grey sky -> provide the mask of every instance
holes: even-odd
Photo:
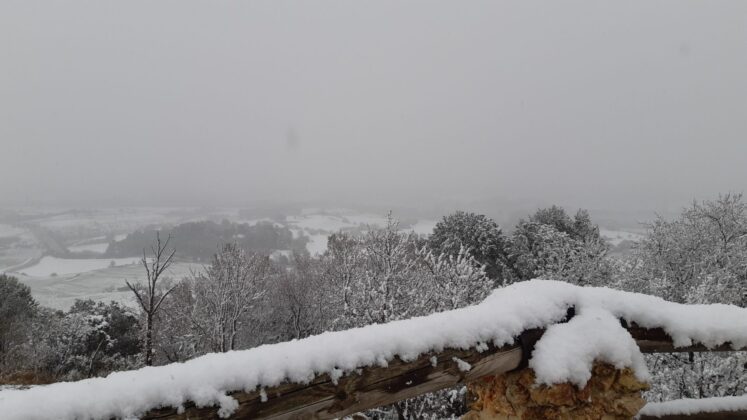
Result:
[[[54,1],[2,0],[0,9],[0,195],[6,203],[36,203],[113,201],[161,204],[176,201],[248,203],[255,199],[362,197],[374,201],[383,196],[414,200],[430,197],[476,198],[489,196],[549,199],[591,206],[662,202],[747,188],[747,2],[742,0],[528,1],[243,1]]]

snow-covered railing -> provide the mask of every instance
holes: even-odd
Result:
[[[687,399],[675,400],[657,403],[648,403],[639,414],[639,420],[706,420],[747,419],[747,396],[733,396],[731,397],[719,397],[699,399]]]
[[[368,409],[387,405],[409,398],[472,381],[484,376],[514,369],[522,362],[522,351],[520,346],[509,346],[502,348],[488,347],[482,351],[447,349],[441,352],[425,354],[412,361],[406,361],[396,358],[385,367],[377,366],[365,368],[335,380],[328,374],[321,375],[307,384],[286,384],[258,391],[245,392],[241,391],[229,394],[239,403],[231,418],[242,419],[268,419],[291,418],[327,419],[338,418]],[[211,407],[199,408],[188,402],[182,410],[170,408],[150,411],[143,419],[173,419],[178,418],[201,419],[215,419],[217,408]]]
[[[561,282],[534,280],[499,289],[479,305],[418,318],[324,334],[300,340],[258,347],[250,350],[208,355],[187,362],[115,373],[106,377],[34,388],[0,392],[0,412],[5,419],[75,419],[124,417],[212,419],[216,417],[251,418],[334,418],[514,369],[526,364],[534,370],[538,384],[570,382],[582,387],[590,377],[593,361],[603,361],[619,368],[630,367],[642,381],[649,377],[641,352],[738,350],[747,347],[747,309],[724,305],[680,305],[650,296],[600,288],[582,288]]]
[[[396,358],[385,367],[368,367],[334,381],[326,374],[316,378],[308,384],[286,384],[261,391],[245,392],[241,391],[230,394],[239,404],[232,418],[243,419],[311,418],[318,419],[329,419],[338,418],[368,409],[383,406],[427,393],[474,381],[485,376],[500,374],[520,368],[527,363],[535,344],[542,336],[544,330],[533,329],[521,334],[516,344],[499,348],[491,346],[466,350],[445,349],[441,352],[422,355],[413,361],[406,362]],[[643,353],[721,351],[734,351],[728,344],[709,349],[703,345],[675,347],[670,337],[661,329],[648,329],[635,326],[627,328]],[[194,403],[188,403],[181,409],[169,408],[153,410],[142,419],[214,419],[218,409],[214,407],[196,407]],[[641,417],[647,420],[654,417]]]

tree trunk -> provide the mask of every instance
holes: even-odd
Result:
[[[153,362],[152,351],[152,341],[153,317],[151,313],[146,313],[146,331],[144,343],[145,365],[148,366],[152,366]]]

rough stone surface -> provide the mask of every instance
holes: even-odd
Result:
[[[609,364],[595,363],[592,377],[583,389],[567,383],[550,386],[536,385],[534,373],[530,368],[497,376],[489,376],[469,385],[469,396],[470,410],[462,419],[467,420],[517,420],[540,419],[562,420],[571,419],[588,420],[597,419],[612,420],[633,418],[645,403],[641,395],[642,391],[648,389],[648,385],[637,380],[630,369],[618,370]]]

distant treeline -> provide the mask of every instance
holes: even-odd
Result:
[[[164,237],[170,235],[173,247],[178,250],[177,257],[192,259],[199,261],[207,261],[213,256],[222,244],[234,243],[246,251],[261,254],[269,254],[277,250],[294,250],[299,252],[303,251],[308,240],[304,235],[294,239],[292,232],[286,227],[280,226],[267,222],[261,222],[254,225],[235,223],[224,220],[220,223],[205,221],[184,223],[170,228],[151,228],[139,230],[130,234],[123,240],[110,243],[104,256],[109,258],[139,256],[150,244],[157,231]]]

